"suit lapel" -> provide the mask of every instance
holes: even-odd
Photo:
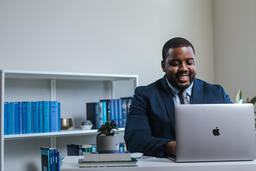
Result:
[[[194,104],[202,104],[203,102],[203,87],[199,80],[195,78],[194,80],[192,92],[192,99],[191,103]]]
[[[163,101],[165,105],[167,113],[167,115],[171,123],[172,130],[175,130],[175,125],[174,110],[174,106],[173,95],[171,90],[170,87],[168,87],[165,76],[161,79],[161,84],[163,89],[162,98],[163,96]]]

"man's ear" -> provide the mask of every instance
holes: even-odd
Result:
[[[165,61],[163,59],[161,62],[161,65],[163,72],[166,72],[165,67]]]

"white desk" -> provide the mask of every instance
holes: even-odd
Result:
[[[187,163],[175,163],[175,162],[168,159],[150,157],[139,159],[137,163],[139,165],[136,167],[110,167],[88,168],[79,168],[78,163],[78,159],[83,157],[75,156],[67,156],[63,161],[62,168],[61,166],[61,171],[121,171],[175,171],[256,171],[256,160],[252,161],[248,161],[226,162],[209,162]]]

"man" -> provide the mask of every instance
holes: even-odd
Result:
[[[196,74],[195,59],[195,51],[193,46],[187,39],[176,37],[166,42],[162,51],[162,58],[161,66],[166,76],[147,86],[136,87],[135,92],[127,119],[127,122],[125,130],[125,141],[129,152],[141,152],[147,155],[159,157],[163,157],[172,155],[176,155],[176,151],[174,111],[174,104],[185,104],[189,103],[193,104],[232,103],[229,97],[221,86],[217,85],[213,85],[201,80],[195,78]]]

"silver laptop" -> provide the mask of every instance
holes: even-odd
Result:
[[[176,162],[185,162],[208,161],[223,161],[246,160],[252,160],[256,158],[256,145],[255,132],[254,109],[252,104],[193,104],[189,105],[175,105],[175,118],[176,140]]]

